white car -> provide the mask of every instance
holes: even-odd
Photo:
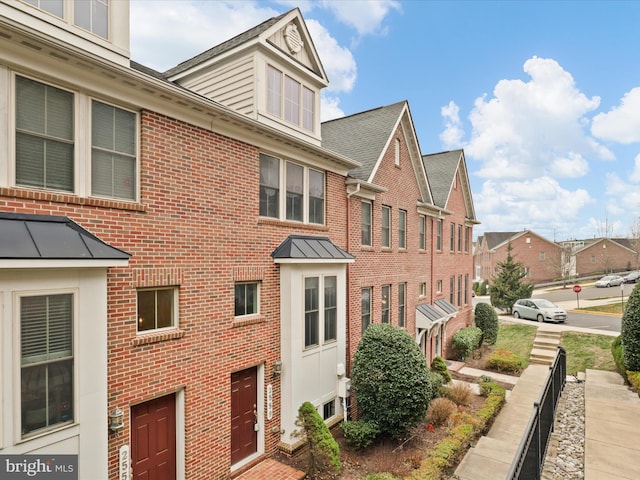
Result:
[[[595,287],[601,287],[599,288],[605,287],[618,286],[625,282],[622,276],[616,275],[607,275],[595,282]]]
[[[519,318],[535,320],[539,322],[547,321],[559,323],[564,323],[567,317],[567,312],[550,301],[545,299],[519,299],[514,304],[512,308],[512,313],[515,318]]]

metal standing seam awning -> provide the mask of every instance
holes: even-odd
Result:
[[[424,335],[437,325],[446,323],[452,318],[456,317],[458,313],[458,309],[451,303],[444,299],[438,299],[432,304],[420,304],[416,306],[416,330],[417,328],[416,342],[419,343]]]
[[[334,244],[328,237],[322,237],[298,235],[290,235],[271,253],[275,263],[351,263],[355,261],[355,257]]]
[[[67,217],[63,216],[20,214],[0,211],[0,268],[110,267],[115,266],[127,266],[131,255],[104,242]]]

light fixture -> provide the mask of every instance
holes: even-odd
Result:
[[[120,430],[124,428],[124,412],[116,406],[114,410],[109,414],[109,429],[117,435]]]
[[[273,374],[274,376],[278,376],[281,375],[282,371],[282,361],[280,360],[276,360],[273,365]]]

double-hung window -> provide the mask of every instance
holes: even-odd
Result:
[[[259,314],[259,286],[258,282],[244,282],[235,284],[235,304],[234,313],[235,317],[239,317]]]
[[[98,101],[92,100],[92,158],[91,165],[92,195],[135,200],[136,196],[136,114]]]
[[[398,286],[398,327],[404,327],[406,322],[406,283],[399,283]]]
[[[371,287],[361,288],[361,322],[362,334],[371,323],[371,297],[372,291]]]
[[[325,173],[265,154],[260,154],[260,216],[316,224],[324,224],[325,216]],[[284,204],[284,210],[280,206]]]
[[[436,221],[436,249],[437,251],[441,251],[443,246],[442,242],[443,228],[443,221],[444,220],[440,219]]]
[[[309,348],[319,346],[322,338],[322,343],[334,342],[337,338],[337,276],[325,276],[323,277],[311,277],[305,278],[304,323],[304,347]]]
[[[361,246],[372,246],[372,204],[367,201],[361,201]]]
[[[174,287],[162,287],[164,288],[146,289],[140,289],[137,293],[137,329],[138,333],[144,333],[160,329],[167,329],[177,326],[177,289]]]
[[[390,235],[391,227],[391,208],[387,206],[382,206],[382,217],[381,226],[382,230],[381,234],[381,243],[382,247],[387,248],[391,247],[391,233]]]
[[[16,148],[15,177],[16,185],[73,192],[74,188],[74,94],[70,92],[23,77],[16,76]]]
[[[458,225],[458,231],[457,246],[458,252],[462,252],[462,225]]]
[[[398,249],[406,249],[406,234],[407,224],[406,226],[407,218],[407,212],[404,210],[399,210],[398,225]]]
[[[390,285],[384,285],[381,289],[381,322],[384,323],[390,323],[390,312],[391,300],[390,295],[391,289]]]
[[[110,0],[78,0],[73,2],[73,24],[92,33],[106,39],[109,37],[109,6]],[[65,9],[65,4],[66,0],[23,0],[25,2],[65,20],[70,23],[71,9]]]
[[[34,432],[70,423],[74,421],[74,350],[73,345],[74,299],[73,293],[48,295],[24,296],[20,298],[21,424],[22,435],[26,436]]]
[[[450,223],[450,250],[451,252],[455,251],[455,223],[451,222],[453,223]]]
[[[419,249],[421,250],[425,250],[426,248],[426,218],[423,214],[419,218]]]

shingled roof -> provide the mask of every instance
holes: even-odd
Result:
[[[330,150],[348,157],[362,165],[349,172],[349,176],[364,181],[369,182],[375,167],[385,148],[390,137],[397,125],[402,111],[407,105],[406,100],[387,106],[380,107],[337,119],[325,122],[321,125],[322,146]]]
[[[462,150],[454,150],[445,152],[423,155],[423,162],[435,204],[440,207],[445,208],[447,203],[449,194],[454,181],[455,176],[459,166]]]

